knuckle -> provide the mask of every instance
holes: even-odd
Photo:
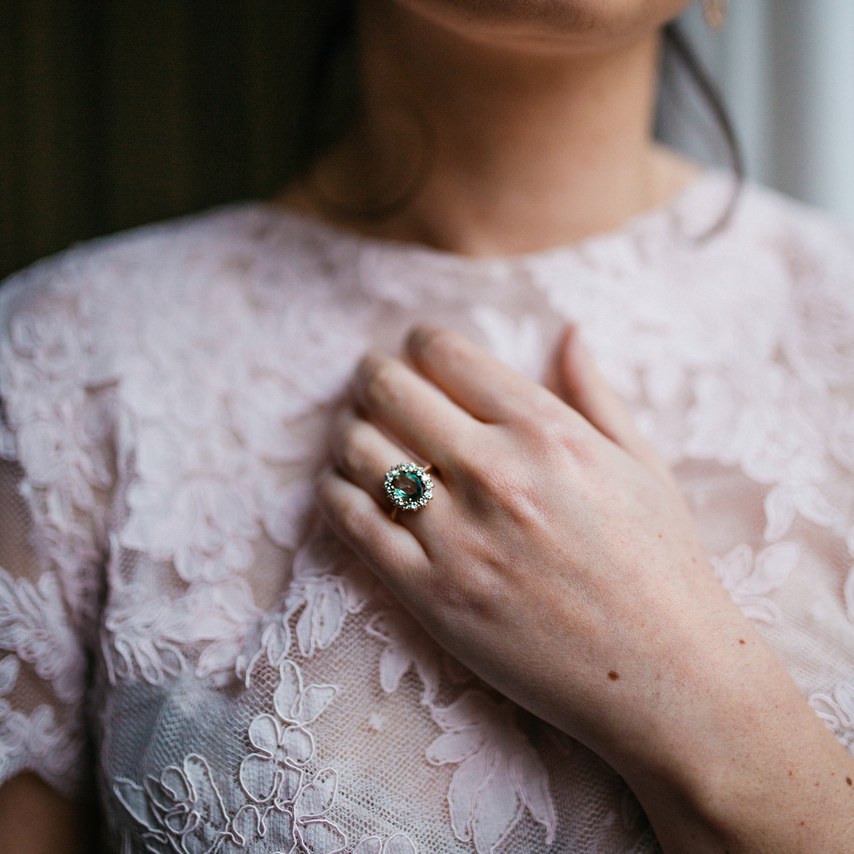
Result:
[[[398,395],[397,389],[398,369],[394,361],[382,358],[372,358],[369,362],[365,363],[360,372],[362,381],[361,387],[363,391],[364,398],[370,403],[381,404],[396,399]]]
[[[495,608],[495,587],[487,567],[468,566],[457,567],[450,580],[445,573],[442,577],[436,576],[430,583],[430,597],[439,605],[439,612],[448,620],[455,622],[459,614],[466,614],[466,619],[488,616]]]
[[[344,469],[349,472],[354,472],[359,470],[364,456],[364,450],[361,442],[359,438],[359,432],[357,428],[351,427],[341,438],[338,444],[338,453],[339,459]]]
[[[530,426],[538,427],[565,420],[566,411],[566,405],[545,388],[537,386],[532,391],[525,403],[524,411],[521,415],[522,421]]]
[[[409,342],[411,350],[417,355],[428,358],[436,355],[453,357],[460,354],[461,350],[459,336],[451,330],[443,328],[424,325],[418,325],[412,331]]]
[[[545,420],[540,424],[539,438],[540,452],[548,456],[561,456],[570,453],[576,456],[583,446],[577,426],[571,420],[564,417]]]
[[[499,464],[495,465],[472,467],[466,482],[470,502],[488,512],[500,507],[505,516],[518,521],[530,520],[539,516],[535,508],[538,503],[537,483],[533,467],[518,465]]]
[[[364,534],[365,529],[368,522],[367,515],[364,508],[358,502],[348,502],[338,507],[337,518],[337,523],[344,532],[348,535],[351,540],[359,540]]]
[[[570,458],[576,463],[585,463],[591,460],[594,449],[589,440],[589,432],[585,430],[579,415],[564,408],[545,412],[539,416],[530,416],[521,423],[522,440],[532,458],[542,461],[561,461]]]

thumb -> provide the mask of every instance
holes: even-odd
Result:
[[[665,463],[641,435],[628,409],[609,385],[596,366],[591,355],[583,343],[577,325],[568,325],[558,349],[556,370],[559,395],[598,430],[629,453],[657,475],[665,477],[668,483],[673,483],[672,475]]]

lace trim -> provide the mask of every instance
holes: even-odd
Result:
[[[196,753],[187,754],[181,766],[167,766],[158,777],[148,776],[141,785],[126,778],[118,778],[112,787],[115,795],[139,827],[142,839],[150,851],[221,852],[262,850],[287,854],[298,851],[310,854],[332,854],[346,850],[347,838],[338,825],[328,818],[337,794],[337,771],[326,767],[309,774],[308,768],[315,755],[315,744],[309,725],[320,716],[336,695],[335,685],[304,684],[298,664],[286,659],[279,665],[279,681],[273,696],[273,714],[261,713],[252,720],[246,736],[256,751],[242,759],[238,776],[245,801],[230,814],[208,760]],[[416,846],[407,835],[398,832],[383,843],[378,837],[368,837],[355,845],[357,851],[387,854],[417,854]],[[253,679],[251,671],[247,676],[247,684]]]

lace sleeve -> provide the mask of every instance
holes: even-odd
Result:
[[[100,586],[99,570],[103,565],[106,497],[111,478],[105,439],[107,423],[100,398],[87,387],[85,334],[73,288],[56,285],[58,262],[49,262],[13,278],[0,289],[0,783],[22,771],[33,771],[67,797],[74,797],[86,778],[84,713],[89,655],[94,638]]]

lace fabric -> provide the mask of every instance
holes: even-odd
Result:
[[[490,690],[434,644],[321,521],[312,499],[312,477],[326,459],[325,434],[357,358],[371,345],[396,352],[409,325],[421,317],[456,327],[530,377],[540,379],[564,323],[577,322],[603,371],[673,469],[694,510],[722,583],[779,654],[817,713],[854,754],[854,233],[816,212],[750,185],[725,231],[708,241],[694,241],[721,211],[730,188],[726,177],[712,171],[668,205],[582,244],[507,259],[473,260],[412,246],[361,238],[258,202],[234,205],[80,246],[14,276],[0,294],[0,780],[29,768],[71,798],[96,774],[110,851],[399,853],[430,852],[642,852],[656,850],[655,839],[631,791],[597,756]]]

